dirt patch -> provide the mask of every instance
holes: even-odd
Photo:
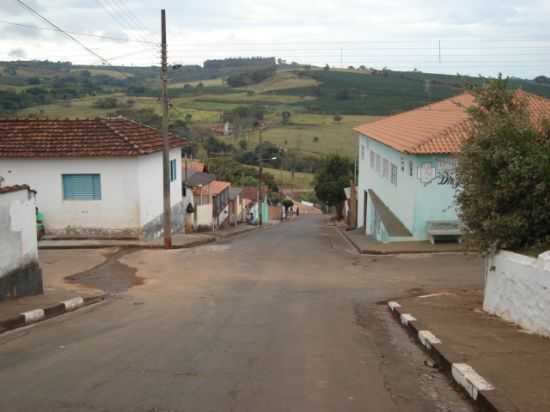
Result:
[[[99,265],[91,269],[64,278],[68,283],[79,284],[84,286],[102,290],[108,293],[122,293],[134,286],[144,284],[144,279],[136,275],[137,269],[133,268],[121,263],[119,259],[131,253],[135,252],[140,249],[132,248],[125,248],[106,255],[106,261]]]

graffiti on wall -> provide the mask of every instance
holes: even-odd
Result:
[[[427,186],[433,183],[439,185],[454,185],[455,183],[456,159],[442,159],[437,162],[435,168],[431,162],[423,163],[418,169],[418,179],[426,186]]]

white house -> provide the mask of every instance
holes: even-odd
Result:
[[[0,186],[0,300],[5,298],[39,294],[43,292],[41,269],[38,262],[35,202],[35,192],[26,185],[17,185],[15,186]]]
[[[454,184],[456,156],[468,134],[470,124],[466,108],[475,104],[474,97],[466,93],[430,105],[365,124],[355,128],[359,135],[359,175],[357,192],[358,202],[358,227],[362,227],[367,234],[382,242],[426,240],[438,234],[446,234],[456,236],[460,234]],[[520,91],[515,95],[524,99],[533,122],[540,123],[544,117],[550,115],[550,100]]]
[[[156,238],[162,235],[163,217],[163,186],[162,137],[157,130],[123,118],[85,120],[0,120],[0,175],[10,185],[27,183],[37,191],[37,206],[43,214],[46,234],[66,236]],[[170,164],[172,223],[173,231],[181,230],[185,217],[185,206],[182,201],[181,158],[181,148],[186,140],[170,135]]]

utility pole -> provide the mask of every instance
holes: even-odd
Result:
[[[161,83],[162,124],[163,152],[163,220],[164,247],[168,249],[172,247],[171,222],[170,172],[170,161],[169,157],[170,147],[168,133],[168,106],[167,83],[167,54],[166,31],[166,18],[165,9],[161,9],[161,14],[161,71],[160,75]]]
[[[258,218],[259,226],[261,227],[263,223],[262,208],[262,200],[261,202],[262,194],[262,184],[263,162],[261,149],[262,139],[263,139],[262,132],[262,127],[260,124],[259,134],[259,138],[260,154],[259,159],[258,190]]]

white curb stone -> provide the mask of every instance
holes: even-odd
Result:
[[[469,395],[475,400],[477,399],[479,391],[483,391],[494,390],[494,386],[488,382],[473,369],[470,365],[463,363],[452,363],[452,375],[455,381],[466,390]]]
[[[437,344],[441,344],[441,340],[434,335],[434,334],[427,330],[422,330],[418,332],[418,336],[420,341],[427,349],[431,349],[431,347]]]
[[[25,312],[24,312],[20,315],[23,315],[25,319],[25,323],[27,324],[36,322],[44,318],[45,316],[45,311],[42,309],[37,309]]]
[[[84,300],[83,298],[79,296],[62,302],[64,304],[65,308],[67,311],[74,310],[84,305]]]
[[[400,319],[402,324],[404,325],[408,325],[410,322],[415,321],[416,321],[416,317],[415,319],[411,314],[405,313],[406,314],[402,314]]]
[[[393,301],[389,301],[387,304],[391,311],[393,311],[397,308],[399,308],[402,306],[397,302]]]

